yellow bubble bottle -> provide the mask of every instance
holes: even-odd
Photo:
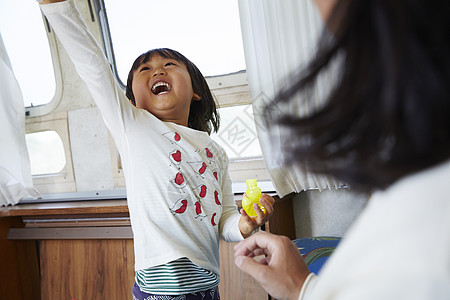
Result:
[[[259,203],[259,199],[261,198],[261,190],[257,185],[257,180],[255,179],[249,179],[245,181],[247,185],[246,196],[243,197],[242,202],[242,206],[245,212],[251,217],[256,217],[257,215],[254,209],[253,208],[253,203],[257,203],[263,212],[265,212],[265,208]]]

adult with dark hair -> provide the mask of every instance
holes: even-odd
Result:
[[[276,122],[287,129],[291,140],[284,140],[286,161],[302,164],[315,172],[332,175],[348,183],[352,189],[371,193],[372,197],[364,211],[352,226],[318,277],[309,272],[297,249],[288,238],[264,233],[258,234],[236,245],[236,263],[241,269],[255,277],[270,294],[278,299],[450,299],[450,196],[446,189],[450,180],[450,6],[447,1],[428,2],[416,0],[385,1],[381,0],[338,0],[331,10],[329,1],[316,0],[327,22],[328,34],[324,34],[315,57],[296,82],[279,94],[268,110],[280,103],[290,103],[293,95],[313,87],[318,76],[334,63],[339,65],[339,79],[329,95],[325,104],[310,115],[301,118],[289,113],[282,115]],[[258,262],[250,258],[264,253],[266,258]],[[326,11],[332,11],[328,18]]]

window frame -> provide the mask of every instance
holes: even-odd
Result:
[[[41,13],[46,32],[47,38],[49,43],[50,55],[52,62],[54,74],[55,82],[55,92],[53,97],[48,103],[40,105],[32,106],[25,106],[25,113],[27,118],[32,117],[37,117],[46,115],[52,112],[60,103],[62,99],[63,93],[62,72],[59,51],[57,46],[56,37],[47,20],[43,14]]]
[[[125,91],[127,85],[123,83],[118,73],[117,68],[111,35],[110,30],[108,19],[104,2],[104,0],[85,0],[89,2],[89,8],[91,13],[91,17],[94,18],[92,14],[95,14],[99,24],[101,36],[103,44],[103,49],[108,60],[115,78],[119,84],[120,87]],[[94,7],[94,11],[92,7],[91,1],[93,1]]]
[[[26,125],[25,123],[26,133],[28,134],[45,131],[55,131],[61,139],[64,149],[64,154],[66,162],[62,170],[58,172],[49,174],[40,174],[32,176],[33,184],[39,191],[42,194],[50,193],[48,194],[68,192],[76,192],[76,187],[70,142],[68,124],[68,114],[66,111],[62,111],[37,118],[30,118],[26,119]],[[51,193],[48,189],[51,183]]]

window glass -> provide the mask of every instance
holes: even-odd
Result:
[[[230,159],[231,160],[258,157],[262,155],[256,131],[255,124],[253,117],[253,113],[251,105],[239,105],[241,106],[236,106],[221,108],[219,110],[221,121],[219,132],[211,134],[211,137],[225,149]]]
[[[204,76],[209,76],[230,73],[245,69],[245,62],[240,27],[238,5],[237,0],[230,1],[208,0],[198,0],[194,1],[176,0],[153,1],[133,0],[124,1],[118,0],[107,0],[105,4],[119,77],[125,82],[133,61],[141,54],[153,48],[171,48],[180,52],[193,62],[200,70]]]
[[[21,88],[25,106],[35,106],[47,103],[51,101],[55,93],[55,80],[50,50],[45,27],[40,10],[38,5],[32,1],[22,1],[2,0],[0,3],[0,26],[1,34],[17,80]]]
[[[56,173],[60,172],[64,167],[66,163],[64,149],[62,141],[58,134],[54,131],[42,131],[40,132],[26,134],[26,141],[30,159],[31,169],[32,175],[36,175]]]

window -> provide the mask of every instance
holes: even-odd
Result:
[[[211,137],[221,145],[226,151],[231,161],[232,160],[247,158],[252,158],[261,156],[261,152],[257,136],[253,114],[252,106],[248,104],[249,105],[232,106],[219,109],[221,120],[221,128],[217,134],[212,134]]]
[[[210,76],[230,73],[245,69],[245,62],[240,28],[238,6],[238,1],[222,1],[198,0],[194,2],[182,0],[148,1],[128,0],[130,1],[105,1],[107,20],[100,11],[99,18],[103,23],[108,22],[118,73],[121,80],[125,82],[130,68],[134,60],[141,54],[151,49],[163,47],[170,48],[178,51],[194,62],[205,76]]]
[[[64,167],[66,163],[65,158],[64,149],[61,138],[59,136],[55,131],[51,130],[44,131],[26,134],[26,141],[29,152],[32,175],[40,175],[60,172]]]
[[[38,189],[41,194],[72,192],[76,191],[76,187],[73,170],[72,159],[72,154],[69,141],[69,134],[67,118],[67,112],[59,112],[45,116],[47,117],[30,118],[26,120],[26,138],[33,178],[33,185]]]
[[[48,103],[57,96],[59,91],[55,85],[55,76],[49,44],[49,40],[46,35],[46,28],[38,5],[34,3],[25,3],[22,1],[0,1],[0,24],[1,32],[16,78],[20,85],[26,107],[37,106],[41,106]],[[50,43],[55,42],[50,39]],[[49,112],[48,108],[45,112]]]

